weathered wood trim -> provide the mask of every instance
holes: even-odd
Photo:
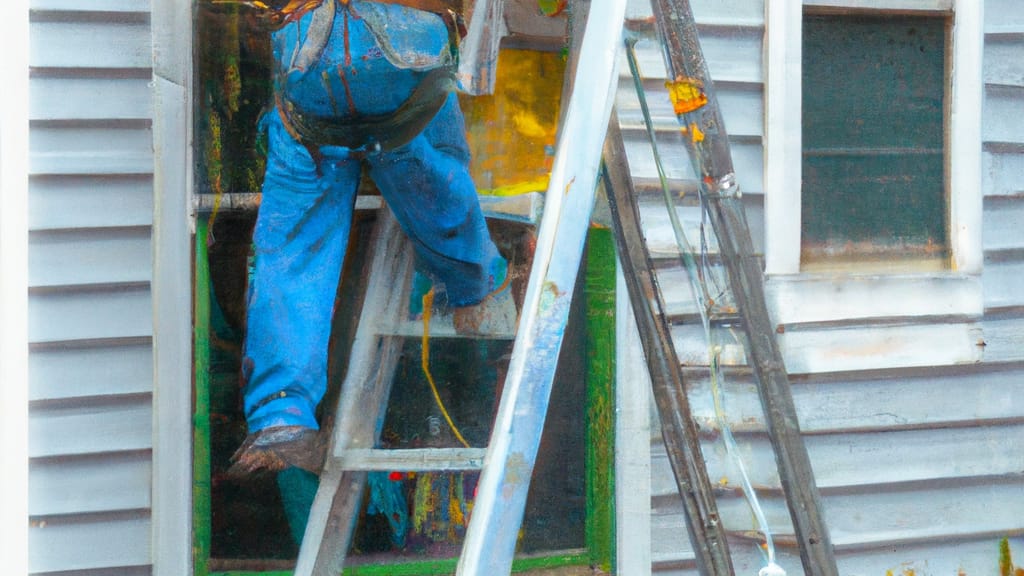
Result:
[[[765,0],[765,64],[764,192],[765,196],[765,243],[766,275],[797,274],[800,268],[802,137],[800,128],[802,113],[802,5],[790,0]]]
[[[844,277],[840,279],[826,276],[777,276],[768,279],[766,290],[776,324],[837,321],[851,319],[940,316],[959,316],[980,317],[983,312],[983,291],[980,277],[971,275],[932,274],[891,276],[881,275]]]
[[[957,0],[804,0],[803,5],[812,7],[853,9],[866,10],[889,10],[912,11],[943,12],[951,12]]]
[[[154,153],[153,298],[154,377],[153,419],[153,490],[151,548],[154,576],[192,575],[192,479],[191,468],[192,426],[191,417],[192,385],[191,323],[192,319],[191,244],[189,202],[192,192],[191,107],[192,6],[190,0],[160,0],[152,3],[152,40],[154,96],[153,143]]]
[[[904,290],[923,290],[909,310],[902,306],[900,315],[980,315],[984,301],[978,277],[982,270],[982,104],[983,2],[972,0],[804,0],[803,4],[781,0],[766,0],[764,183],[765,193],[765,267],[771,277],[773,311],[778,322],[890,316],[876,308],[879,303],[908,303]],[[949,224],[953,256],[951,273],[874,279],[873,286],[886,287],[887,295],[879,295],[869,305],[857,304],[864,278],[854,276],[815,280],[805,276],[785,277],[800,274],[801,170],[801,26],[803,6],[820,6],[881,10],[953,11],[952,54],[952,86],[949,124]],[[842,291],[847,297],[837,303],[832,296]]]
[[[616,275],[616,377],[615,398],[616,412],[615,435],[616,439],[615,492],[617,559],[615,568],[617,573],[643,576],[651,572],[651,510],[650,503],[652,479],[651,471],[650,416],[652,403],[650,378],[644,358],[636,322],[629,299],[624,277],[620,269]]]
[[[984,25],[983,20],[984,0],[954,0],[955,11],[952,38],[952,92],[951,96],[948,170],[949,182],[950,235],[954,270],[968,274],[981,274],[983,261],[982,238],[982,133]]]

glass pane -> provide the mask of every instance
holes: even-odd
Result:
[[[804,17],[802,237],[803,260],[878,258],[946,259],[948,252],[945,181],[946,18],[933,16],[827,14]]]

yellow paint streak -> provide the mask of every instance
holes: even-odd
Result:
[[[699,143],[704,141],[705,137],[704,133],[700,129],[696,123],[692,123],[690,129],[691,137],[694,143]]]
[[[550,179],[550,175],[544,175],[530,180],[493,188],[485,189],[481,188],[477,190],[480,195],[503,197],[515,196],[532,192],[546,192]]]
[[[414,492],[414,501],[412,518],[413,528],[417,533],[421,533],[426,525],[428,520],[428,515],[433,511],[434,507],[432,488],[432,474],[428,473],[424,473],[417,477]]]
[[[546,190],[546,182],[552,164],[562,85],[565,64],[557,52],[504,49],[499,54],[495,94],[475,97],[463,95],[460,100],[466,121],[467,138],[472,156],[471,173],[478,188],[483,194],[505,195]],[[543,179],[544,186],[536,186]]]
[[[512,115],[513,123],[520,134],[532,138],[544,138],[548,133],[546,127],[542,125],[539,117],[535,114],[529,111],[521,110]]]

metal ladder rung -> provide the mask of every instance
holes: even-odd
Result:
[[[421,449],[349,449],[336,459],[344,470],[355,471],[469,471],[482,469],[486,448],[425,448]]]

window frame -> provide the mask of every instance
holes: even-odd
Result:
[[[765,123],[764,134],[765,254],[768,291],[780,323],[825,321],[855,318],[934,315],[977,316],[984,310],[980,279],[983,261],[981,228],[982,212],[982,106],[983,0],[765,0]],[[801,270],[801,188],[802,161],[802,73],[793,73],[802,67],[803,15],[805,8],[852,9],[868,12],[907,12],[945,15],[952,18],[947,116],[948,135],[946,193],[951,262],[948,270],[924,273],[836,272],[816,274]],[[863,297],[836,299],[837,290],[848,294],[863,291]]]

